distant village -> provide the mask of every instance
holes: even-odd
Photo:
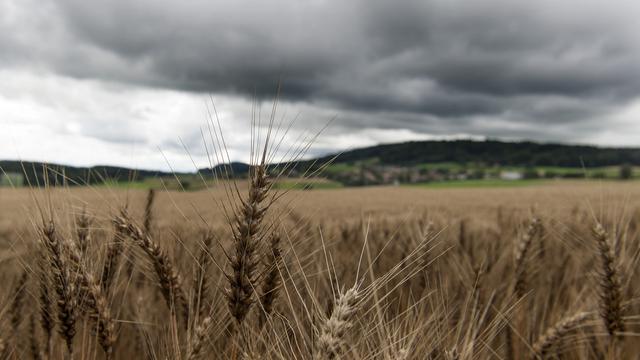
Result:
[[[502,169],[498,167],[483,168],[479,167],[469,168],[462,167],[458,168],[439,167],[435,164],[428,168],[417,166],[410,167],[377,165],[356,165],[351,170],[333,173],[327,172],[327,177],[348,186],[385,185],[395,184],[393,185],[459,180],[459,181],[470,180],[493,179],[515,181],[527,179],[545,179],[568,178],[578,179],[587,177],[594,178],[606,178],[612,176],[601,171],[590,171],[586,176],[584,170],[580,169],[559,172],[534,168],[512,169]],[[631,169],[628,176],[616,174],[612,177],[631,177]],[[627,171],[621,170],[621,174]]]
[[[505,168],[499,166],[483,167],[479,165],[448,164],[433,164],[410,166],[394,166],[368,162],[357,162],[350,164],[343,164],[328,168],[317,176],[337,182],[344,186],[394,185],[452,181],[479,180],[493,180],[514,181],[534,179],[582,179],[586,178],[599,179],[630,179],[634,177],[634,171],[632,166],[624,165],[618,167],[600,168],[591,169],[571,168],[539,168],[529,167],[517,168],[513,167]],[[0,187],[24,187],[28,182],[20,172],[4,172],[0,173]],[[194,175],[182,174],[177,174],[185,188],[193,179]],[[306,171],[301,170],[291,172],[289,176],[293,178],[305,177]],[[168,177],[173,180],[174,176],[170,174],[163,174],[162,178]],[[31,180],[32,185],[36,185],[39,180]],[[635,173],[636,178],[640,172],[640,168]],[[246,172],[237,176],[242,177],[246,176]]]

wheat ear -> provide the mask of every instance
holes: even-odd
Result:
[[[38,360],[42,359],[42,355],[39,341],[37,335],[37,329],[35,315],[31,314],[29,321],[29,348],[33,359]]]
[[[166,303],[172,312],[179,308],[182,314],[185,326],[188,326],[189,310],[189,305],[186,300],[182,287],[182,279],[177,269],[167,254],[144,231],[130,221],[125,212],[116,217],[114,221],[116,226],[120,228],[125,233],[147,254],[151,261],[159,281],[160,288]]]
[[[259,326],[261,327],[266,323],[268,316],[270,316],[273,311],[274,304],[278,295],[278,290],[281,280],[279,270],[279,265],[282,259],[280,245],[280,235],[277,233],[272,233],[270,240],[270,246],[265,257],[265,276],[262,283],[261,293],[259,298],[261,306],[261,311],[259,319]]]
[[[13,294],[13,299],[11,303],[10,312],[12,326],[15,333],[19,333],[20,326],[22,322],[23,316],[23,307],[27,289],[28,272],[24,271],[20,277],[14,289]]]
[[[146,234],[150,234],[153,221],[153,206],[155,198],[155,190],[153,189],[149,189],[146,200],[144,212],[143,229]]]
[[[460,354],[455,346],[449,350],[446,350],[445,353],[445,359],[448,360],[459,360],[460,358]]]
[[[109,304],[102,288],[95,279],[92,274],[87,271],[82,264],[80,254],[75,247],[69,247],[69,253],[70,261],[74,267],[77,277],[80,293],[86,297],[84,305],[88,306],[90,315],[94,322],[99,342],[105,353],[107,359],[111,359],[113,355],[113,345],[116,339],[114,328],[115,328],[114,321],[111,315]]]
[[[403,348],[399,349],[395,357],[393,358],[396,360],[405,360],[409,358],[410,353],[408,349],[409,348]]]
[[[346,341],[345,337],[348,330],[352,328],[353,324],[352,320],[354,315],[358,310],[359,294],[356,288],[354,287],[341,294],[336,301],[330,316],[321,326],[320,333],[317,339],[316,350],[314,358],[318,360],[324,359],[329,360],[339,358],[346,348]]]
[[[580,312],[574,315],[563,319],[550,328],[542,335],[537,340],[532,347],[533,351],[532,359],[544,359],[548,356],[551,349],[555,345],[571,331],[589,319],[592,313],[584,312]]]
[[[232,273],[227,275],[229,286],[226,292],[229,311],[238,323],[242,323],[254,302],[254,285],[256,281],[256,271],[258,263],[257,248],[260,242],[261,223],[269,206],[264,204],[269,188],[269,183],[266,171],[266,167],[264,164],[256,167],[251,177],[248,199],[242,201],[239,212],[236,214],[233,227],[234,251],[230,258]]]
[[[107,295],[115,277],[120,260],[124,247],[124,236],[123,229],[116,226],[112,243],[108,245],[106,257],[101,276],[101,285],[103,290]]]
[[[44,353],[46,358],[49,358],[52,348],[53,334],[53,330],[55,326],[55,320],[53,316],[54,312],[53,308],[52,299],[50,292],[51,281],[49,273],[45,270],[47,265],[46,262],[47,257],[40,252],[38,262],[39,267],[38,272],[39,307],[40,313],[40,324],[43,330],[45,338],[45,348]]]
[[[90,235],[91,237],[90,228],[92,222],[86,211],[86,208],[83,208],[83,212],[77,217],[76,222],[76,243],[82,254],[86,254],[89,244],[91,240]]]
[[[526,264],[527,258],[532,242],[538,231],[540,222],[537,218],[531,219],[531,221],[526,230],[521,237],[516,249],[515,258],[515,275],[516,279],[514,287],[514,292],[518,298],[522,298],[526,293],[527,271],[526,273],[527,268]]]
[[[43,227],[43,243],[49,255],[49,264],[53,278],[54,289],[57,295],[57,299],[59,330],[60,335],[64,338],[71,359],[73,356],[73,341],[76,331],[77,306],[75,280],[72,276],[72,270],[68,260],[64,253],[64,245],[56,232],[54,223],[50,222]],[[42,270],[47,272],[47,269]]]
[[[600,284],[599,298],[600,314],[603,320],[608,333],[611,337],[625,330],[622,311],[622,294],[617,265],[616,260],[609,243],[607,234],[604,228],[600,224],[596,224],[593,230],[594,238],[596,242],[601,265],[599,276]]]
[[[206,316],[201,322],[195,329],[193,337],[190,346],[189,352],[187,356],[187,360],[195,360],[201,357],[202,353],[202,349],[206,339],[212,321],[211,317]]]
[[[210,259],[210,249],[213,239],[213,235],[209,232],[205,234],[196,265],[193,288],[195,294],[193,302],[194,313],[198,315],[198,321],[200,321],[206,317],[207,308],[206,307],[210,298],[207,273],[208,274],[211,262]]]

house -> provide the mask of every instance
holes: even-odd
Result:
[[[520,180],[523,178],[523,174],[521,172],[515,171],[502,171],[500,174],[500,179],[505,180]]]

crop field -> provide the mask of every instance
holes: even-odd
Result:
[[[640,360],[640,1],[510,1],[500,0],[354,1],[0,0],[0,360]]]
[[[639,256],[640,186],[635,182],[555,181],[520,187],[466,188],[389,187],[299,190],[294,187],[270,187],[258,173],[248,182],[219,184],[201,192],[157,191],[108,186],[40,189],[0,189],[0,262],[3,285],[1,339],[4,358],[101,359],[149,358],[314,359],[453,359],[629,358],[640,350],[637,340],[639,310],[637,281]]]

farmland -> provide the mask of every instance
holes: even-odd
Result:
[[[254,252],[265,254],[255,265],[255,294],[241,320],[231,306],[225,273],[232,275],[235,241],[228,216],[237,200],[230,200],[231,182],[218,184],[201,191],[156,191],[152,194],[138,187],[0,188],[0,235],[4,283],[15,291],[4,292],[5,323],[0,334],[6,356],[20,359],[34,349],[57,359],[72,350],[77,358],[129,357],[155,353],[176,358],[223,351],[232,359],[260,353],[262,358],[321,358],[339,353],[342,358],[362,359],[380,352],[409,359],[450,359],[453,353],[462,358],[546,358],[550,353],[576,359],[614,353],[614,359],[638,350],[635,340],[624,334],[637,332],[636,271],[640,214],[637,202],[640,188],[636,182],[606,181],[556,181],[515,186],[469,187],[373,187],[300,190],[290,185],[267,190],[282,197],[266,212],[261,228],[270,235],[258,238]],[[49,238],[59,239],[61,247],[74,254],[66,261],[80,260],[83,275],[104,289],[97,293],[105,299],[101,313],[92,313],[90,301],[77,310],[56,306],[54,293],[42,298],[42,291],[57,285],[56,275],[42,277],[41,265],[36,255]],[[615,274],[601,273],[602,243],[593,231],[597,223],[605,227]],[[73,311],[75,335],[63,332],[62,311]],[[334,335],[331,321],[341,315],[349,331]],[[91,318],[101,314],[102,327],[96,332]],[[606,322],[600,316],[603,307],[616,322]],[[603,287],[604,276],[616,276],[612,286]],[[237,182],[238,192],[247,192],[247,181]],[[50,329],[42,309],[51,311]],[[549,331],[562,331],[556,338],[545,337]],[[562,328],[563,321],[571,321],[571,328]],[[607,291],[614,291],[616,298],[605,297]],[[177,275],[163,278],[165,272]]]

